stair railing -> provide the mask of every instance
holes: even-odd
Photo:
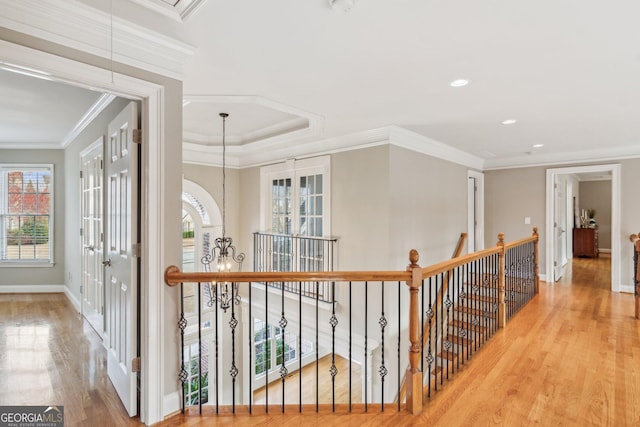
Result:
[[[460,256],[465,243],[467,239],[467,233],[461,233],[461,234],[454,250],[451,259],[454,259]],[[422,334],[422,348],[424,348],[427,344],[428,337],[431,336],[431,332],[428,321],[423,319]],[[450,270],[445,274],[444,286],[440,289],[436,298],[438,302],[442,302],[443,294],[447,291],[450,280],[449,279],[452,271]],[[399,397],[399,401],[404,401],[406,394],[406,375],[402,382]]]
[[[504,234],[500,233],[495,247],[463,256],[423,269],[421,294],[422,330],[421,369],[424,373],[424,396],[429,397],[483,345],[499,328],[503,328],[511,317],[538,293],[539,286],[538,249],[539,236],[535,227],[532,236],[509,243],[504,243]],[[404,385],[399,394],[399,402],[405,398]]]
[[[335,382],[338,375],[349,375],[348,405],[338,405],[350,412],[360,408],[367,412],[371,404],[383,411],[390,406],[400,411],[402,402],[388,391],[395,385],[387,376],[398,378],[395,396],[400,396],[401,372],[401,341],[409,341],[405,407],[412,415],[422,412],[424,398],[463,364],[508,318],[506,307],[526,300],[537,292],[537,227],[533,236],[506,244],[501,234],[498,246],[424,268],[418,265],[419,253],[410,250],[408,267],[401,271],[260,272],[205,272],[183,273],[174,265],[165,270],[165,283],[170,286],[180,286],[182,299],[186,285],[194,285],[194,301],[187,311],[181,302],[178,326],[181,339],[181,364],[178,377],[183,385],[183,411],[196,407],[201,414],[205,403],[214,411],[235,412],[237,407],[247,408],[251,414],[258,405],[267,413],[275,406],[281,411],[302,411],[310,406],[302,397],[302,375],[299,376],[297,405],[286,402],[291,393],[289,368],[302,372],[303,365],[287,366],[284,355],[276,361],[276,378],[265,379],[267,397],[260,406],[254,402],[253,374],[257,363],[255,313],[260,312],[284,341],[287,331],[298,331],[297,343],[302,341],[302,335],[313,341],[315,352],[315,411],[319,411],[320,403],[330,402],[331,411],[337,412]],[[313,302],[267,285],[273,282],[332,283],[334,299],[321,308],[317,297]],[[205,291],[213,283],[229,283],[232,294],[237,288],[243,302],[237,307],[233,303],[228,313],[212,299],[207,312],[201,310],[208,305]],[[364,371],[363,392],[360,401],[352,400],[351,369],[357,358]],[[319,372],[320,340],[327,344],[331,366],[323,378]],[[270,404],[268,384],[275,380],[280,386],[278,405]],[[348,360],[347,372],[341,372],[336,366],[336,356],[341,352]],[[402,305],[402,283],[406,283],[409,291],[409,310]],[[331,396],[319,396],[319,384],[328,382]],[[509,257],[509,250],[524,245],[528,247]],[[409,327],[403,331],[401,317],[408,315]],[[188,344],[190,353],[185,349],[185,335],[191,333]],[[357,321],[364,330],[356,331],[351,328]],[[374,381],[377,388],[375,398],[371,389]],[[192,326],[186,318],[197,319]],[[286,351],[287,347],[281,342],[279,348]],[[527,288],[526,297],[519,295]],[[368,376],[374,372],[375,381]],[[375,292],[375,299],[367,303]],[[187,388],[190,399],[185,398]]]

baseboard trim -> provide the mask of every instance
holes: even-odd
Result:
[[[48,285],[45,284],[41,285],[0,285],[0,293],[66,293],[65,288],[66,290],[66,285]]]
[[[634,294],[634,286],[632,285],[620,285],[619,290],[619,292],[623,293],[627,293]]]
[[[163,403],[163,415],[165,419],[174,415],[181,411],[181,395],[179,391],[175,391],[171,393],[164,396]]]
[[[48,285],[45,284],[41,285],[0,285],[0,293],[64,293],[67,298],[73,306],[75,310],[79,313],[81,309],[80,301],[76,298],[68,287],[64,285]]]
[[[64,288],[64,292],[67,298],[71,303],[74,307],[77,312],[80,313],[81,311],[81,304],[80,302],[66,285]]]
[[[609,253],[609,254],[611,253],[611,249],[607,249],[599,248],[598,251],[602,253]]]

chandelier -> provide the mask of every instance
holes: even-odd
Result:
[[[240,272],[242,264],[245,257],[245,253],[237,253],[232,238],[226,235],[226,119],[229,115],[226,113],[219,113],[222,120],[222,145],[223,149],[222,154],[222,236],[215,239],[214,246],[211,251],[211,253],[207,253],[201,260],[204,265],[205,271],[210,272],[212,263],[214,265],[217,272],[228,272],[232,271],[232,266],[237,265]],[[208,284],[209,290],[209,299],[208,304],[211,308],[217,301],[225,313],[231,304],[240,305],[239,287],[237,283],[221,282],[212,282]]]

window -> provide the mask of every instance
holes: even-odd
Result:
[[[261,168],[261,228],[266,231],[262,233],[255,233],[254,264],[257,271],[332,271],[334,265],[333,254],[336,240],[330,237],[330,156],[325,156],[302,160],[291,160],[284,163]],[[331,302],[330,283],[322,282],[318,291],[313,287],[300,288],[299,284],[294,283],[272,284],[272,286],[284,286],[287,291],[301,294],[308,297],[318,297],[327,302]]]
[[[0,164],[0,263],[53,262],[53,165],[14,165]]]
[[[298,336],[287,331],[285,332],[280,327],[269,324],[260,319],[254,318],[254,325],[255,367],[255,375],[257,376],[276,371],[282,366],[283,360],[286,365],[297,360],[299,354],[303,357],[313,352],[313,342],[306,340],[302,340],[302,344],[301,352],[298,351]]]
[[[263,230],[267,230],[274,234],[295,235],[318,237],[330,235],[330,160],[329,156],[301,160],[292,160],[282,164],[263,167],[261,173],[262,196],[261,200],[262,212],[261,225]]]
[[[187,405],[196,405],[199,403],[200,389],[202,390],[202,404],[208,403],[208,395],[209,389],[208,385],[209,363],[209,342],[203,338],[202,343],[202,362],[200,380],[199,379],[199,365],[200,361],[199,352],[199,346],[197,343],[185,345],[183,349],[187,379],[184,384],[184,393]]]

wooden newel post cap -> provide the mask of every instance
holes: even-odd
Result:
[[[498,243],[499,245],[503,245],[504,243],[504,239],[505,235],[504,232],[500,232],[499,234],[498,232]]]
[[[539,227],[535,226],[533,228],[533,233],[534,235],[538,235],[538,228]]]
[[[168,286],[174,286],[177,284],[175,283],[170,283],[169,279],[169,275],[174,273],[178,273],[180,272],[180,268],[174,265],[170,266],[166,268],[164,276],[165,282]]]
[[[411,251],[410,249],[409,257],[410,265],[414,267],[418,265],[419,258],[419,254],[417,250],[416,249],[412,249]]]

